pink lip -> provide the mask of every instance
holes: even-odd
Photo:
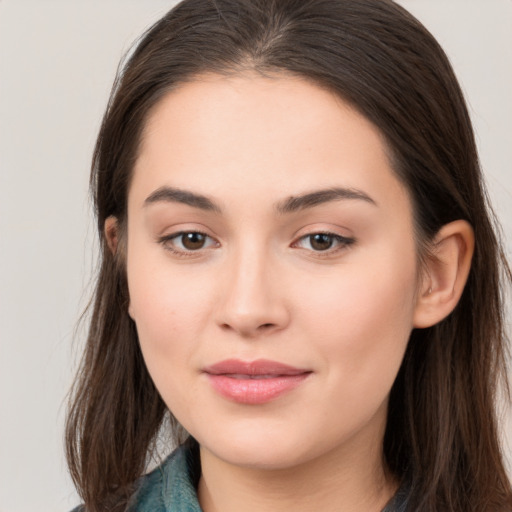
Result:
[[[271,401],[300,385],[312,372],[308,370],[297,368],[273,361],[263,359],[249,362],[231,359],[220,362],[208,367],[203,370],[207,376],[213,388],[223,396],[235,402],[254,405],[261,404]]]

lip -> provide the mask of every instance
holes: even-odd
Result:
[[[253,405],[263,404],[276,399],[286,393],[291,391],[301,384],[313,371],[299,368],[274,361],[262,359],[249,362],[233,359],[228,359],[207,367],[203,370],[214,390],[224,397],[237,403]]]

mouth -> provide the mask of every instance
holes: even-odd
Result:
[[[232,359],[219,362],[203,370],[214,390],[222,396],[233,402],[250,405],[258,405],[272,401],[296,388],[308,378],[313,371],[294,367],[270,360],[259,360],[248,362]]]

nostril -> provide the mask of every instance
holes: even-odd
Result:
[[[251,329],[250,326],[242,326],[240,325],[236,326],[229,323],[221,323],[220,328],[224,331],[230,331],[232,330],[241,334],[245,336],[251,336],[257,333],[261,333],[272,330],[277,325],[273,323],[268,323],[262,324],[258,326],[254,326]]]

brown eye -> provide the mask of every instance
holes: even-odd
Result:
[[[207,236],[201,233],[197,232],[190,232],[188,233],[183,233],[179,236],[181,236],[181,242],[184,248],[188,250],[197,250],[203,248],[205,244]]]
[[[318,251],[322,251],[327,250],[331,248],[333,244],[333,236],[325,233],[317,233],[309,236],[310,240],[310,244],[313,249]]]
[[[355,243],[355,238],[348,238],[334,233],[324,232],[318,232],[303,236],[294,245],[316,253],[324,253],[331,255],[340,250],[342,250]]]
[[[203,249],[206,250],[218,246],[218,243],[211,237],[204,233],[193,231],[187,232],[183,231],[171,235],[165,236],[159,239],[159,243],[161,243],[165,249],[177,255],[184,256],[191,255],[194,253],[201,254]]]

